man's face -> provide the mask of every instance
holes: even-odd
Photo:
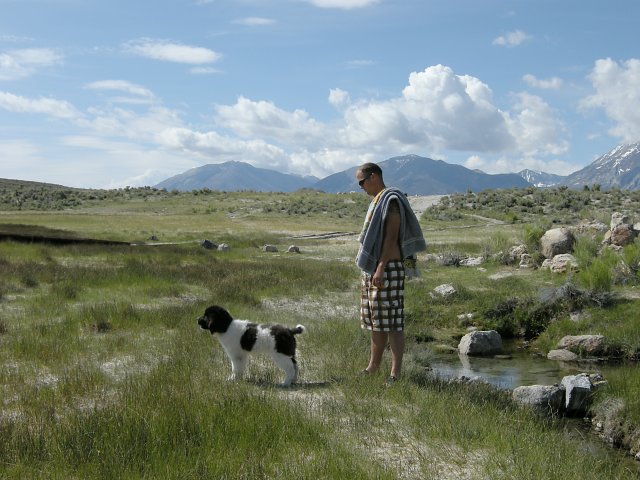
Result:
[[[361,189],[366,193],[370,195],[372,190],[372,176],[376,174],[372,172],[363,172],[358,170],[356,174],[356,179]]]

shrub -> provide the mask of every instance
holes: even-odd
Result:
[[[510,241],[506,234],[499,232],[492,235],[486,242],[482,244],[483,258],[489,258],[494,256],[499,263],[504,264],[509,264],[511,260],[509,253]]]
[[[640,280],[640,241],[636,240],[633,244],[627,245],[623,250],[622,254],[622,258],[625,264],[629,269],[635,281]]]
[[[580,269],[575,276],[577,283],[588,290],[595,292],[610,292],[613,282],[613,269],[619,261],[617,254],[610,250],[605,249],[600,256],[593,259],[590,264]]]
[[[588,268],[597,257],[599,248],[599,245],[593,237],[586,235],[581,235],[576,238],[573,249],[573,254],[581,270]]]
[[[525,224],[523,227],[523,241],[527,248],[529,254],[533,256],[540,251],[540,240],[544,234],[547,229],[546,227],[540,224]]]

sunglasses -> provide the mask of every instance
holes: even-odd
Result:
[[[358,181],[359,186],[362,187],[365,182],[373,173],[374,172],[370,172],[367,176],[362,179]]]

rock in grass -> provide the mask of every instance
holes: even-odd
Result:
[[[531,386],[520,386],[513,390],[512,397],[515,402],[521,405],[528,406],[545,413],[552,413],[559,412],[564,406],[564,398],[565,392],[563,388],[554,385],[550,386],[546,385],[533,385]]]
[[[434,298],[438,297],[443,298],[447,298],[454,295],[458,292],[453,285],[449,284],[444,284],[436,287],[430,295]]]
[[[562,361],[575,361],[578,359],[578,355],[575,353],[565,349],[556,349],[548,352],[547,359],[551,360]]]
[[[607,353],[607,347],[605,337],[602,335],[578,335],[576,336],[566,336],[561,339],[557,346],[559,348],[568,350],[580,355],[595,356],[603,355]]]
[[[592,392],[593,388],[588,373],[580,373],[582,374],[567,376],[563,377],[561,384],[565,389],[565,410],[567,415],[576,417],[583,416],[586,414],[590,406],[592,398]]]
[[[555,228],[547,231],[540,239],[541,252],[548,260],[559,254],[571,253],[575,239],[571,231],[566,228]]]
[[[494,355],[502,353],[502,339],[499,333],[493,329],[488,331],[474,331],[463,336],[459,343],[458,348],[459,353],[465,355],[475,355],[479,356],[488,355]]]

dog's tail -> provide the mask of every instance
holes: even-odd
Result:
[[[290,329],[291,333],[295,335],[298,334],[304,333],[306,330],[306,329],[303,325],[299,324],[300,325],[297,325],[295,329]]]

